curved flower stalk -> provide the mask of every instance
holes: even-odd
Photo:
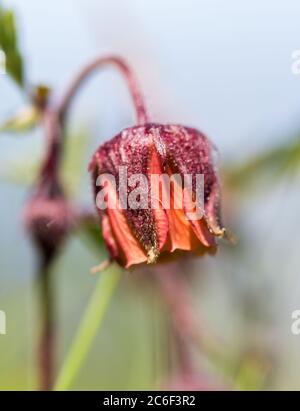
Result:
[[[143,124],[148,121],[147,114],[142,95],[139,90],[137,81],[131,69],[123,59],[116,56],[107,56],[96,59],[85,67],[77,76],[71,84],[62,99],[58,107],[57,111],[62,122],[64,122],[71,105],[73,99],[86,80],[96,71],[108,65],[115,66],[124,77],[127,82],[136,112],[137,124]]]
[[[214,149],[212,144],[204,134],[192,128],[176,124],[158,124],[150,121],[135,76],[124,60],[114,56],[100,57],[85,67],[74,80],[58,104],[53,104],[49,97],[49,90],[45,87],[38,87],[29,95],[23,71],[23,66],[15,37],[14,23],[11,14],[0,11],[0,20],[4,22],[0,35],[0,44],[6,46],[9,38],[6,26],[12,27],[11,49],[19,64],[16,72],[10,64],[16,59],[8,59],[8,72],[30,100],[31,106],[3,125],[3,130],[23,131],[38,123],[42,124],[47,144],[46,154],[36,182],[24,211],[25,225],[38,250],[42,325],[40,352],[41,389],[48,390],[52,388],[54,369],[54,311],[51,278],[52,263],[61,250],[74,225],[80,221],[81,214],[66,197],[60,176],[60,168],[66,118],[74,97],[87,78],[97,70],[107,65],[115,66],[123,75],[128,85],[136,112],[136,125],[124,130],[97,150],[89,165],[93,184],[95,202],[101,193],[117,206],[98,207],[103,236],[110,255],[109,261],[102,263],[97,269],[105,269],[113,260],[126,269],[146,262],[151,264],[175,257],[183,252],[192,252],[196,254],[215,253],[217,246],[216,238],[225,236],[225,231],[220,220],[220,193],[216,167],[213,160]],[[67,366],[64,373],[68,381],[72,380],[82,361],[97,329],[97,320],[90,321],[94,311],[103,314],[107,304],[97,307],[97,294],[74,343],[74,348],[68,362],[72,366]],[[155,186],[152,176],[172,178],[176,175],[169,187],[162,178]],[[199,198],[198,174],[203,177],[203,198]],[[119,170],[126,169],[126,187],[122,187]],[[116,184],[100,180],[103,174],[112,176]],[[116,281],[107,280],[106,288],[112,292]],[[145,189],[141,191],[142,182],[136,179],[136,174],[144,177]],[[187,174],[190,178],[187,185],[181,184]],[[135,207],[128,199],[135,195]],[[165,203],[165,194],[169,194],[170,203]],[[81,345],[81,338],[87,338]],[[75,358],[79,351],[81,358]]]
[[[89,165],[96,200],[99,192],[104,190],[112,203],[118,205],[113,207],[108,204],[107,208],[98,210],[101,219],[102,233],[112,260],[116,260],[122,266],[126,268],[145,262],[152,263],[156,262],[160,256],[164,257],[176,251],[192,251],[198,254],[214,253],[216,249],[215,237],[223,237],[225,233],[220,217],[220,193],[216,167],[213,159],[215,150],[209,139],[202,133],[192,128],[179,125],[164,125],[149,122],[147,112],[135,78],[128,65],[118,57],[110,56],[97,59],[81,71],[69,88],[62,100],[57,111],[63,124],[73,98],[86,80],[95,70],[107,65],[115,65],[121,72],[127,81],[136,111],[137,125],[124,130],[112,139],[98,148]],[[133,207],[121,198],[120,169],[125,169],[128,182],[137,174],[145,177],[148,185],[148,191],[142,193],[147,201]],[[184,179],[187,174],[191,178],[189,188],[183,187],[182,199],[177,198],[177,188],[182,188],[176,178],[170,190],[170,207],[165,207],[162,199],[163,193],[168,189],[162,181],[154,195],[152,189],[154,185],[150,177],[166,175],[172,178],[174,174]],[[197,192],[196,179],[198,175],[204,176],[203,201],[200,218],[189,218],[194,206],[194,202]],[[98,184],[99,176],[108,174],[113,177],[115,182],[114,187],[107,181]],[[130,188],[124,187],[127,196],[139,186],[135,181]],[[156,208],[152,205],[156,201]]]
[[[93,72],[106,65],[113,65],[119,69],[127,81],[136,111],[137,125],[123,130],[111,140],[101,145],[92,158],[89,167],[91,173],[95,200],[101,221],[102,233],[110,255],[110,260],[102,263],[94,271],[104,271],[113,260],[121,266],[127,268],[144,263],[154,263],[168,259],[188,251],[201,255],[205,253],[215,254],[217,246],[216,238],[225,236],[225,231],[220,219],[220,192],[216,166],[213,159],[215,150],[214,146],[206,136],[195,129],[175,124],[166,125],[149,122],[143,99],[134,76],[126,63],[118,57],[108,56],[96,60],[84,68],[71,84],[58,107],[57,111],[62,127],[65,126],[66,117],[73,99],[82,85]],[[85,332],[85,327],[80,327],[69,355],[56,384],[56,389],[68,389],[85,357],[95,335],[96,325],[94,314],[97,310],[96,300],[93,300],[93,310],[87,310],[83,324],[93,324],[93,332]],[[183,297],[181,306],[186,315],[184,319],[179,311],[175,309],[172,319],[178,345],[178,351],[185,375],[192,373],[185,332],[187,331],[188,338],[198,338],[197,332],[193,329],[193,313]],[[164,207],[164,193],[168,190],[163,181],[159,181],[158,190],[152,191],[152,176],[163,176],[172,177],[174,173],[184,178],[187,173],[190,177],[189,184],[186,188],[175,179],[170,188],[170,207]],[[121,186],[120,169],[126,170],[126,179],[129,180],[137,174],[146,177],[146,191],[138,193],[138,207],[132,207],[127,201],[132,191],[141,188],[136,179],[130,188]],[[199,205],[197,179],[198,174],[203,177],[203,200]],[[162,287],[171,309],[173,298],[163,282]],[[175,290],[181,292],[183,287],[174,277]],[[103,201],[98,208],[98,194],[107,206],[102,207]],[[114,181],[100,179],[103,175],[112,177]],[[143,208],[139,200],[144,194]],[[182,197],[177,195],[182,187]],[[126,201],[121,197],[121,192],[125,195]],[[85,335],[89,336],[88,342]]]
[[[52,388],[54,373],[54,353],[55,315],[54,311],[51,278],[51,272],[52,263],[60,252],[73,227],[91,216],[75,208],[67,198],[62,185],[60,175],[61,156],[64,142],[63,133],[66,116],[73,98],[82,82],[97,68],[108,63],[117,66],[125,76],[128,81],[135,106],[138,122],[144,123],[147,119],[142,99],[139,93],[136,81],[130,69],[121,59],[114,57],[98,59],[90,65],[88,65],[69,88],[59,104],[55,105],[50,102],[49,91],[43,87],[38,87],[31,97],[32,105],[39,114],[39,120],[43,127],[47,145],[45,156],[38,177],[36,184],[24,210],[24,220],[26,228],[38,250],[39,262],[38,274],[40,287],[42,326],[39,354],[40,360],[41,390],[48,390]]]

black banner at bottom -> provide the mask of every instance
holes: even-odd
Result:
[[[228,391],[218,392],[214,391],[208,392],[171,392],[155,391],[151,392],[141,391],[113,391],[109,392],[101,391],[84,391],[78,392],[74,391],[66,392],[30,392],[0,391],[0,401],[3,406],[6,402],[11,406],[17,406],[23,408],[29,406],[31,410],[36,409],[40,410],[46,407],[64,406],[65,404],[68,408],[73,407],[85,410],[93,410],[109,408],[122,408],[133,409],[141,407],[159,407],[163,408],[173,406],[188,407],[192,409],[195,407],[211,406],[222,402],[222,406],[227,405],[237,405],[246,406],[256,405],[262,401],[267,400],[270,406],[269,400],[276,399],[276,405],[286,405],[286,393],[278,392],[233,392]]]

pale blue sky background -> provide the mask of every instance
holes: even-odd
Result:
[[[282,141],[300,125],[300,77],[291,74],[291,52],[300,47],[300,4],[297,0],[253,2],[180,0],[109,0],[54,0],[50,2],[35,0],[6,0],[15,9],[20,29],[20,36],[30,82],[44,82],[53,86],[57,97],[62,93],[71,76],[86,62],[97,55],[111,52],[125,56],[135,69],[154,121],[176,122],[194,126],[206,132],[217,145],[224,161],[236,161],[277,141]],[[90,130],[94,138],[92,148],[133,122],[133,112],[125,85],[117,73],[108,70],[92,80],[76,103],[70,120],[72,129],[84,126]],[[6,200],[0,202],[3,247],[2,261],[7,270],[16,272],[17,266],[13,267],[9,253],[5,253],[5,247],[9,248],[17,233],[21,233],[20,214],[26,191],[2,182],[0,189],[1,197]],[[43,146],[40,134],[36,131],[33,136],[17,138],[2,136],[0,140],[0,170],[13,167],[14,162],[29,161]],[[0,80],[0,120],[22,105],[20,94],[13,84],[1,75]],[[265,202],[258,215],[251,209],[249,215],[251,228],[261,217],[272,226],[278,212],[273,197]],[[281,206],[291,212],[291,207],[297,207],[298,196],[288,202],[286,194]],[[292,231],[295,219],[280,220],[288,235]],[[27,263],[27,242],[20,239],[19,252]],[[280,248],[287,235],[274,238],[269,252],[274,255],[274,242],[279,242],[276,247]],[[256,244],[265,242],[267,234],[264,229],[256,238]],[[24,272],[31,271],[29,265],[24,263]]]
[[[290,137],[300,126],[300,76],[291,75],[292,51],[300,48],[300,2],[296,0],[277,1],[191,0],[8,0],[4,2],[14,7],[21,30],[20,34],[30,82],[44,82],[54,86],[56,97],[62,93],[71,76],[86,62],[96,56],[107,53],[121,54],[130,62],[136,72],[154,121],[181,123],[196,127],[205,132],[216,143],[224,162],[237,161]],[[239,259],[226,258],[226,249],[221,248],[221,257],[209,261],[207,283],[203,284],[199,303],[224,334],[243,326],[242,305],[260,295],[263,302],[262,317],[270,312],[275,318],[271,331],[263,328],[261,320],[247,323],[249,338],[280,350],[279,360],[282,364],[281,378],[288,388],[299,382],[299,340],[290,334],[290,313],[300,307],[299,240],[296,228],[299,224],[299,183],[286,181],[273,192],[268,192],[236,206],[237,220],[242,221],[247,248]],[[108,70],[92,80],[73,108],[70,127],[74,130],[83,126],[91,132],[93,141],[90,151],[98,144],[133,122],[133,112],[126,88],[117,73]],[[0,296],[8,293],[14,284],[29,278],[33,270],[34,258],[21,227],[22,205],[27,195],[27,189],[0,181],[1,257],[1,281]],[[0,170],[11,167],[14,162],[33,157],[42,147],[41,136],[36,131],[33,136],[15,138],[0,136]],[[0,120],[22,105],[18,90],[4,76],[0,76]],[[89,257],[78,267],[82,280],[91,263]]]
[[[94,56],[108,52],[118,53],[126,57],[136,70],[154,120],[165,122],[171,121],[193,125],[205,131],[216,142],[223,156],[236,157],[236,152],[255,151],[272,140],[282,138],[282,131],[298,123],[298,112],[300,104],[300,76],[293,76],[290,71],[292,50],[300,48],[300,28],[299,24],[300,4],[297,0],[253,2],[180,0],[113,0],[109,1],[95,0],[69,0],[45,2],[34,0],[6,0],[15,8],[22,31],[22,45],[28,64],[28,75],[31,81],[43,81],[54,86],[58,94],[62,91],[71,75],[85,62]],[[87,122],[91,120],[99,132],[99,139],[107,138],[121,127],[132,122],[125,88],[120,80],[114,84],[112,80],[116,75],[109,73],[90,84],[74,117]],[[17,106],[17,98],[12,87],[7,84],[4,78],[0,78],[1,95],[0,118]]]

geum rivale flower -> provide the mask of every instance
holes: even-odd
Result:
[[[220,192],[214,157],[215,150],[209,139],[203,134],[195,129],[178,125],[165,125],[149,122],[142,97],[133,74],[127,64],[120,58],[110,56],[97,59],[82,71],[71,85],[62,104],[61,116],[64,118],[71,101],[87,77],[97,69],[108,64],[116,66],[126,78],[135,106],[137,117],[137,125],[124,130],[112,139],[99,147],[92,158],[89,167],[92,177],[95,202],[100,192],[106,191],[107,196],[119,205],[111,208],[109,200],[106,209],[96,207],[101,220],[102,233],[110,255],[110,261],[115,260],[122,266],[128,268],[134,265],[146,262],[151,263],[162,260],[167,256],[174,256],[183,251],[191,251],[197,254],[214,253],[216,249],[216,237],[224,237],[225,231],[220,220]],[[141,201],[141,207],[133,207],[128,200],[125,205],[120,192],[121,188],[119,174],[119,168],[126,168],[128,181],[136,174],[143,175],[147,179],[149,191],[145,201]],[[184,187],[182,199],[178,201],[177,195],[176,178],[171,185],[170,194],[170,207],[165,207],[161,197],[166,188],[162,182],[155,199],[160,206],[153,208],[153,193],[151,185],[151,176],[166,174],[171,177],[175,173],[183,178],[187,174],[193,178],[189,188]],[[203,200],[200,207],[201,213],[198,219],[190,218],[191,212],[197,202],[197,175],[203,175]],[[99,177],[108,174],[115,178],[115,184],[99,182]],[[137,185],[129,186],[127,194],[136,189]],[[182,206],[173,206],[179,202]]]
[[[112,258],[127,268],[133,265],[145,262],[152,263],[165,256],[176,251],[192,251],[197,254],[214,253],[216,249],[215,236],[223,236],[225,231],[220,222],[220,195],[219,184],[213,159],[215,150],[208,138],[197,130],[177,125],[146,124],[125,129],[110,141],[105,143],[96,151],[90,164],[96,200],[100,190],[107,195],[107,209],[98,209],[101,220],[103,236]],[[124,206],[120,200],[121,185],[119,169],[126,167],[128,181],[135,175],[144,175],[148,181],[148,195],[145,201],[141,202],[141,207],[132,207],[129,200]],[[198,219],[195,218],[195,212],[197,192],[196,176],[203,176],[203,198],[202,209]],[[171,179],[160,179],[160,187],[153,190],[153,176],[166,176]],[[101,179],[105,174],[115,177],[116,184],[111,184],[109,180]],[[189,187],[184,187],[185,176],[191,176],[191,183]],[[166,191],[170,194],[170,200],[165,208],[164,197]],[[129,195],[137,186],[127,187]],[[153,193],[156,193],[157,204],[153,201]],[[181,181],[171,176],[182,177]],[[170,183],[169,188],[163,183]]]

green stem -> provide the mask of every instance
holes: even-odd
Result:
[[[57,379],[54,390],[68,390],[72,384],[87,355],[103,319],[114,291],[117,285],[121,275],[121,271],[115,268],[115,269],[106,271],[101,274],[95,289],[92,295],[80,325],[72,343],[71,348],[68,354]]]

